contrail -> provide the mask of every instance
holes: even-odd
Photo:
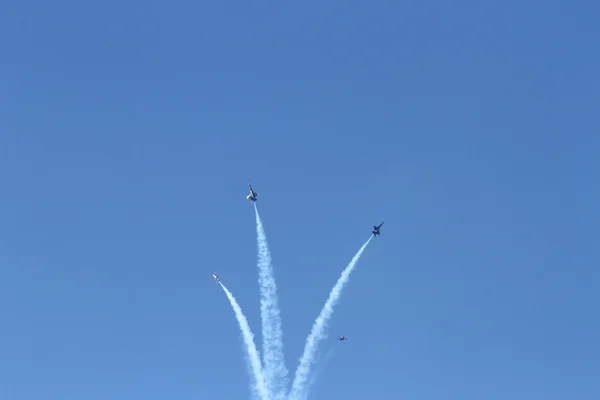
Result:
[[[261,299],[261,310],[264,371],[267,384],[275,400],[284,399],[286,393],[288,371],[285,365],[284,356],[283,333],[277,294],[277,288],[274,276],[270,253],[265,232],[256,204],[254,204],[255,210],[257,235],[259,283]]]
[[[266,387],[261,365],[259,353],[255,345],[253,335],[249,326],[248,322],[235,298],[227,288],[219,281],[218,283],[221,285],[231,304],[240,327],[246,347],[247,352],[247,356],[250,362],[251,370],[254,376],[255,384],[253,391],[258,393],[262,400],[269,400],[270,396],[267,387]]]
[[[313,386],[317,379],[322,373],[325,369],[332,357],[336,347],[334,346],[329,349],[324,355],[318,357],[314,362],[317,366],[316,370],[314,370],[311,377],[309,381],[305,392],[305,396],[308,397],[309,393],[309,389]]]
[[[311,365],[314,363],[315,355],[319,341],[325,338],[324,330],[326,329],[328,321],[333,313],[336,304],[340,297],[342,291],[360,257],[373,237],[372,235],[359,250],[348,265],[343,271],[340,277],[331,291],[327,300],[323,308],[314,323],[306,342],[304,350],[297,369],[290,393],[289,400],[301,400],[305,398],[308,387],[307,382],[310,373]]]

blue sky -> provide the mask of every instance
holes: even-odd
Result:
[[[599,235],[600,172],[598,23],[599,4],[592,2],[525,1],[321,2],[115,2],[5,1],[0,6],[0,185],[0,397],[13,400],[246,399],[251,395],[238,326],[225,296],[209,275],[215,270],[240,302],[260,345],[260,324],[254,211],[244,197],[249,182],[261,193],[259,205],[273,257],[283,321],[288,369],[294,372],[308,332],[338,275],[369,235],[372,224],[385,220],[382,235],[369,245],[339,303],[322,350],[338,347],[313,389],[311,399],[401,398],[418,400],[591,399],[600,398]],[[349,342],[335,342],[336,335],[348,335]]]

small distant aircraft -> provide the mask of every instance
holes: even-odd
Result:
[[[253,190],[250,184],[249,187],[250,194],[247,197],[247,199],[253,201],[253,202],[257,201],[258,196],[258,192],[253,191]]]
[[[220,278],[216,275],[217,274],[213,272],[213,274],[212,274],[214,279],[215,279],[216,282],[220,282]]]
[[[374,236],[380,235],[380,230],[384,222],[383,221],[380,225],[376,226],[375,225],[373,226],[374,230],[373,229],[372,233]]]
[[[338,340],[342,341],[347,340],[349,340],[344,336],[340,336]]]

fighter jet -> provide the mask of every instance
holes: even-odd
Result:
[[[215,279],[216,282],[220,282],[220,278],[216,275],[217,274],[213,272],[213,274],[212,274],[214,279]]]
[[[383,224],[383,222],[378,226],[373,225],[375,226],[373,226],[374,230],[373,229],[372,233],[374,236],[380,235],[380,230]]]
[[[340,336],[338,340],[343,341],[348,340],[345,336]]]
[[[251,186],[252,185],[249,185],[249,189],[250,193],[247,197],[247,199],[253,201],[253,202],[257,201],[258,196],[258,192],[254,192]]]

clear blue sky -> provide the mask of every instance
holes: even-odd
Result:
[[[308,332],[338,275],[368,236],[373,224],[385,220],[381,236],[372,242],[353,275],[331,323],[330,337],[321,349],[340,346],[317,381],[310,399],[513,400],[600,399],[599,233],[600,213],[599,27],[597,2],[535,1],[402,1],[208,2],[10,0],[0,4],[0,187],[0,398],[8,400],[249,399],[250,392],[239,330],[225,295],[210,277],[215,270],[241,303],[260,345],[255,223],[252,205],[245,199],[248,182],[262,194],[258,203],[271,246],[282,311],[288,368],[294,372]],[[335,335],[348,335],[349,342],[335,342]]]

